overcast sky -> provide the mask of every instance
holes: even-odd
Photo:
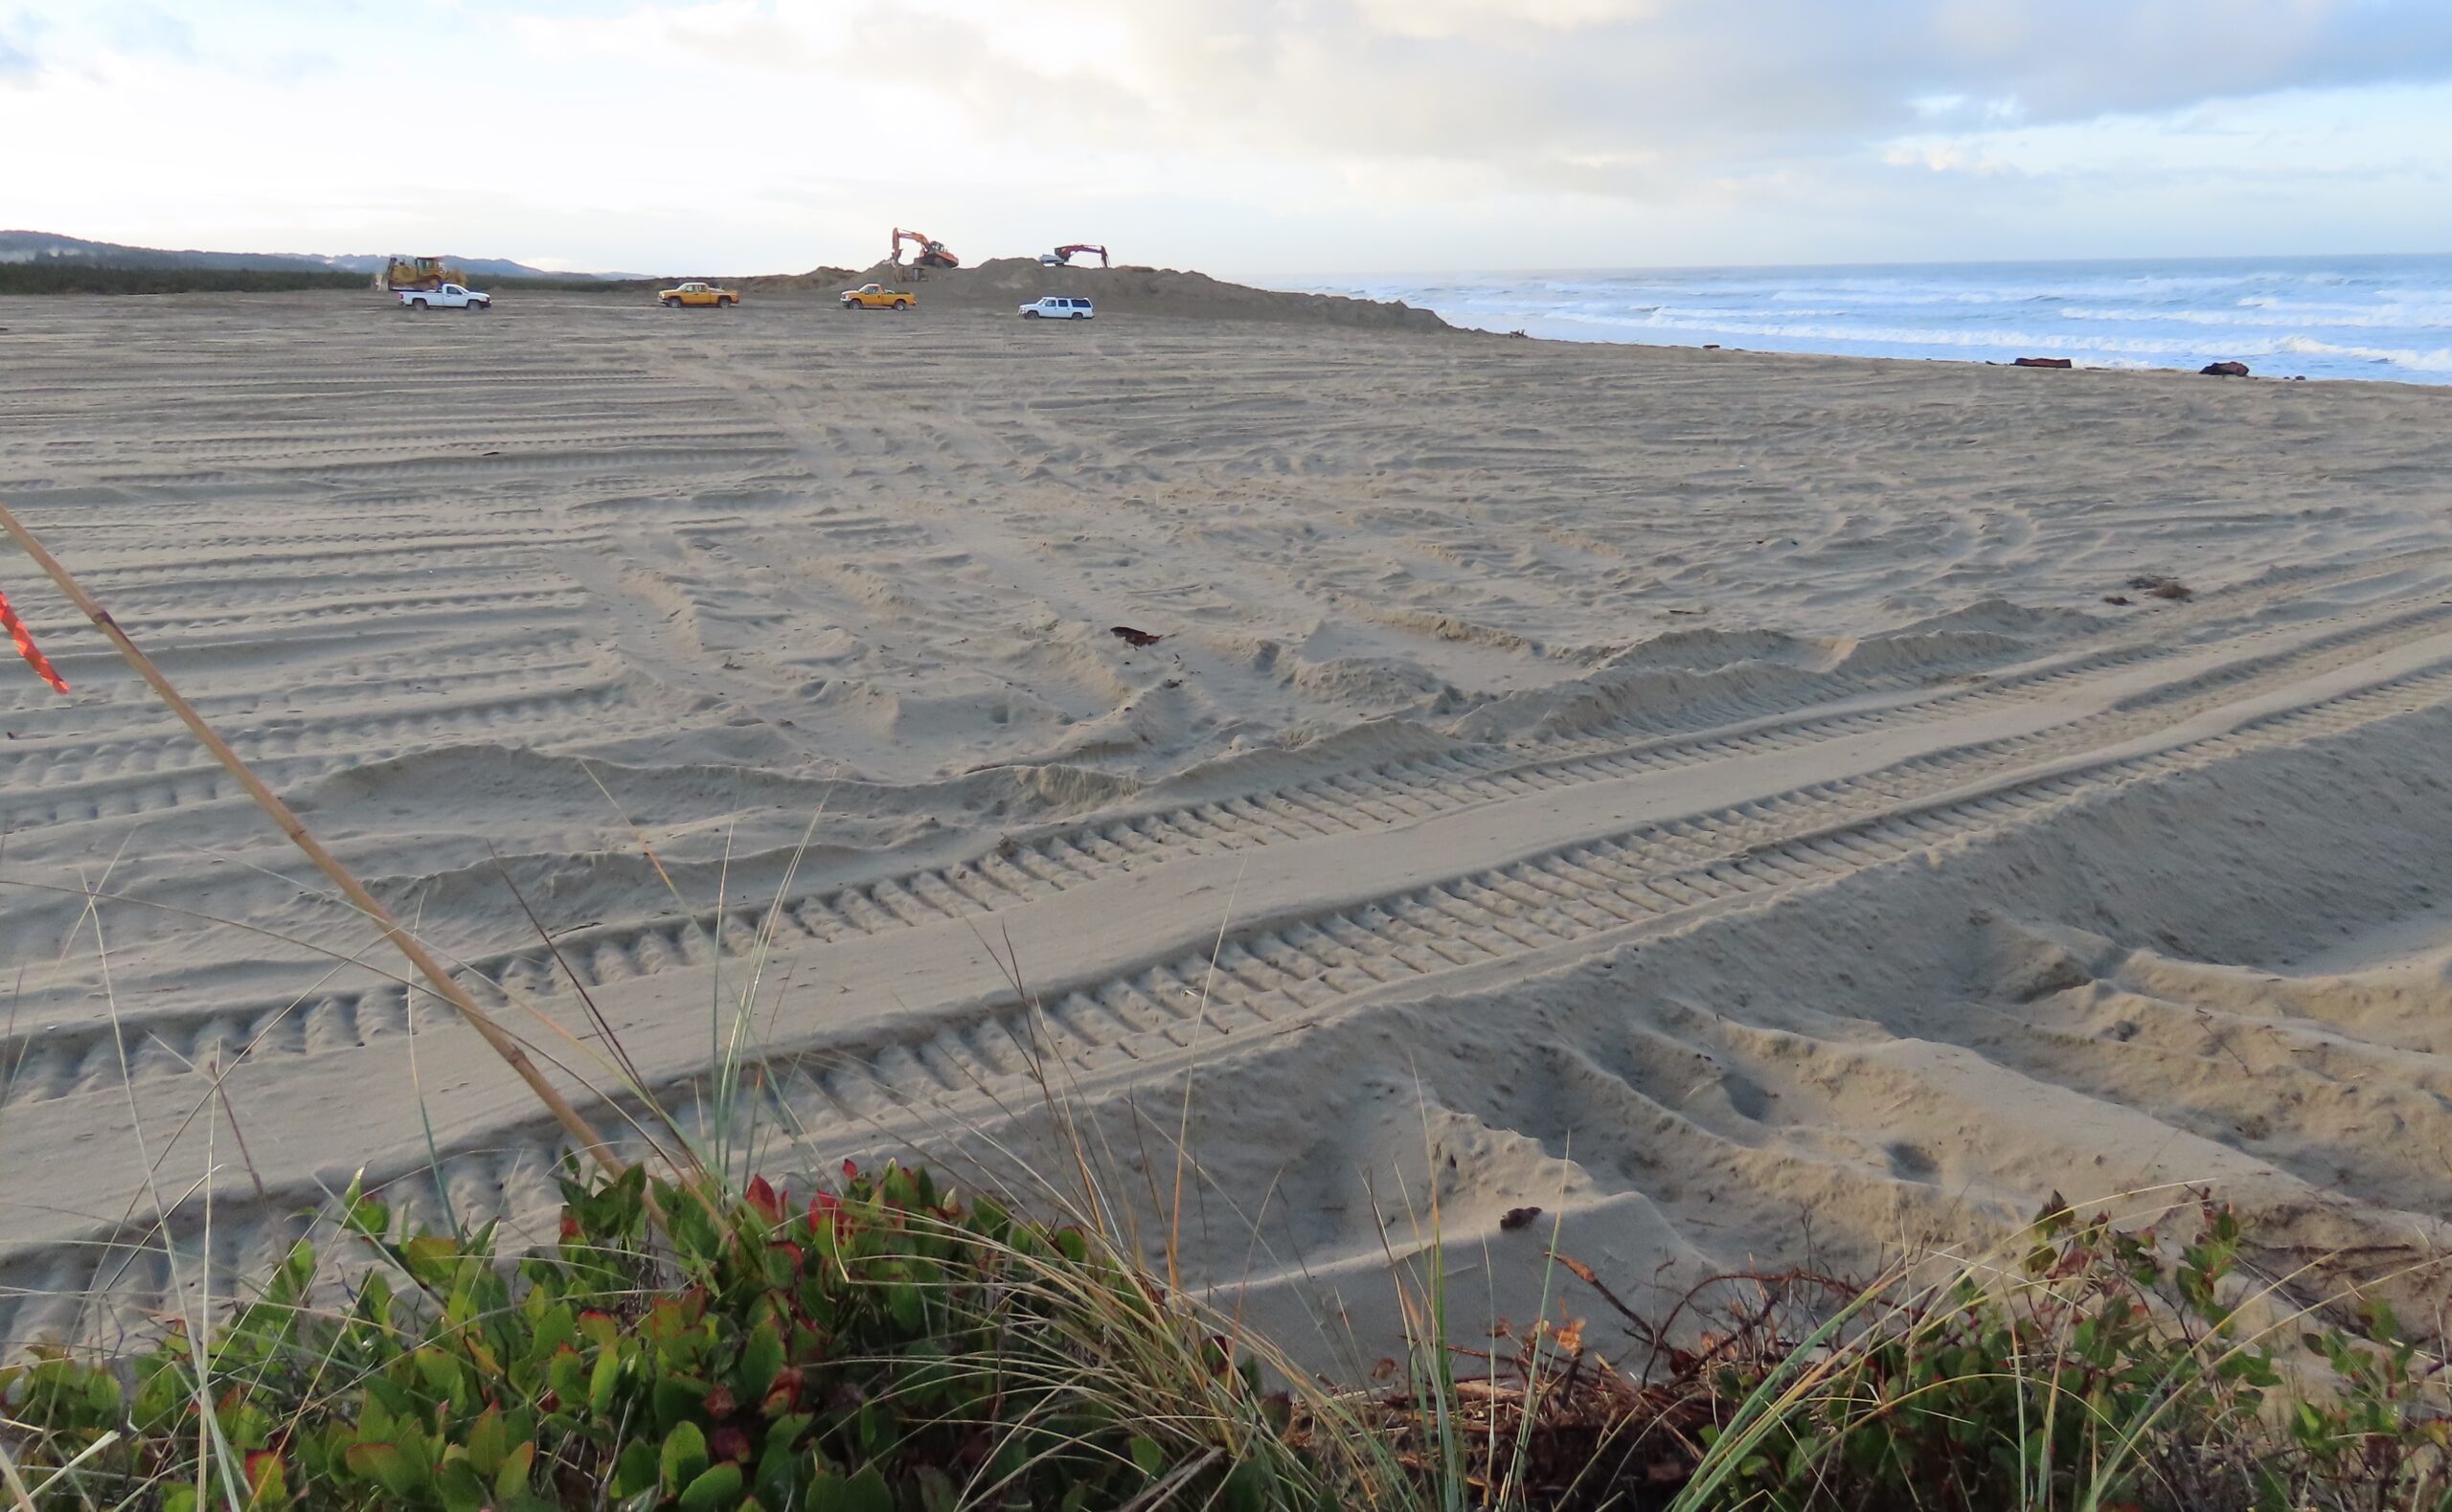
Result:
[[[1123,259],[1239,275],[1824,261],[2452,250],[2452,0],[0,0],[0,225],[152,245],[312,252],[431,251],[653,273],[771,271],[874,261],[895,224],[921,228],[971,260],[1103,240]]]

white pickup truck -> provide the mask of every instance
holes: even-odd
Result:
[[[399,291],[398,298],[402,306],[423,310],[442,308],[458,308],[475,312],[489,309],[491,297],[485,292],[473,291],[454,282],[444,282],[433,289],[411,289]]]

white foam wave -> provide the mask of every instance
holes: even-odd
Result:
[[[2343,345],[2299,336],[2283,337],[2275,344],[2278,350],[2301,355],[2340,358],[2383,365],[2418,372],[2452,373],[2452,346],[2422,351],[2409,349]]]
[[[2057,312],[2063,319],[2112,322],[2164,323],[2212,327],[2260,328],[2301,327],[2316,325],[2360,329],[2416,329],[2441,328],[2452,332],[2452,304],[2419,306],[2337,306],[2329,309],[2294,302],[2249,305],[2243,301],[2244,309],[2153,309],[2066,306]]]
[[[2402,257],[2260,263],[2217,261],[2201,264],[2049,263],[1777,269],[1591,270],[1374,282],[1362,292],[1429,306],[1462,325],[1578,339],[1681,344],[1711,342],[1846,354],[1974,358],[2058,354],[2103,366],[2191,367],[2225,358],[2316,376],[2452,380],[2452,257]]]

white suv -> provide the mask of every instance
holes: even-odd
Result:
[[[1020,315],[1027,319],[1094,319],[1093,302],[1087,298],[1049,296],[1018,306]]]

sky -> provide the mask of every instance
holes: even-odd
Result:
[[[147,245],[293,252],[448,252],[573,269],[725,274],[867,264],[885,255],[894,225],[922,229],[970,260],[1102,241],[1122,260],[1247,277],[1540,268],[2452,250],[2452,0],[0,0],[0,225]]]

